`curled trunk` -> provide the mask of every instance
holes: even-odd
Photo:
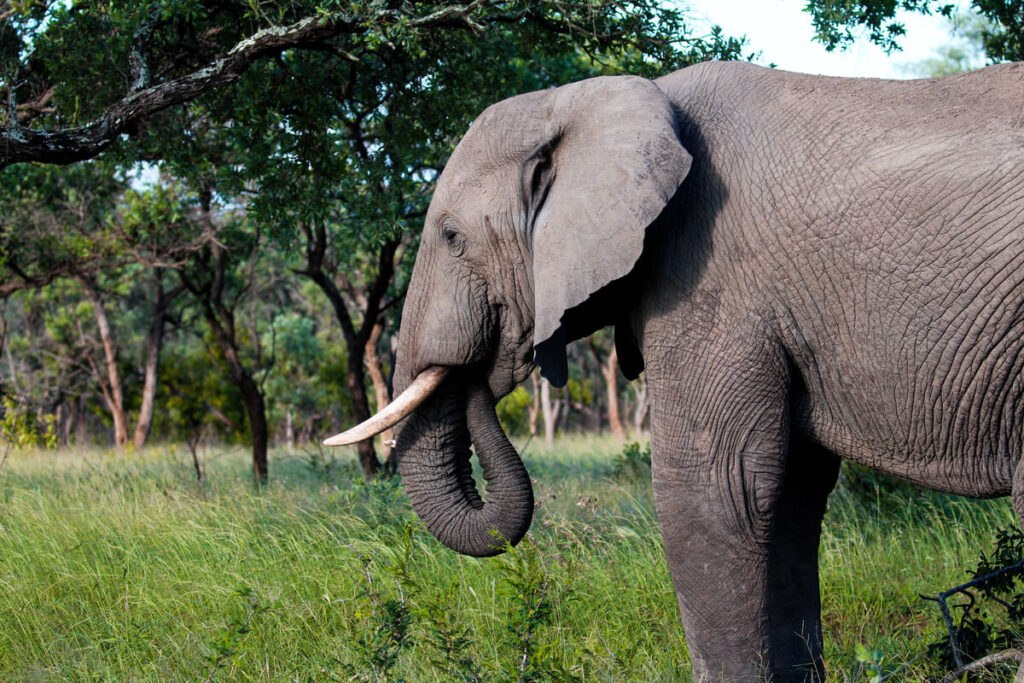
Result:
[[[413,508],[428,528],[442,543],[461,553],[474,556],[488,556],[500,553],[505,542],[516,544],[529,529],[534,505],[531,481],[523,463],[501,428],[495,413],[495,399],[486,384],[473,384],[464,392],[448,383],[416,410],[404,423],[398,437],[399,469]],[[470,443],[475,446],[486,483],[486,503],[481,497],[474,484],[470,459]]]

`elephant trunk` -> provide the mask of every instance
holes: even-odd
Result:
[[[470,385],[464,394],[451,386],[436,392],[408,417],[398,436],[399,470],[413,508],[432,534],[448,547],[463,554],[480,557],[500,554],[505,541],[515,545],[529,529],[534,508],[532,485],[524,465],[499,424],[495,411],[495,400],[487,384]],[[487,501],[482,500],[473,480],[470,453],[470,442],[475,446],[486,483]]]

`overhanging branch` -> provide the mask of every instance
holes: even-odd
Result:
[[[95,157],[140,119],[168,108],[191,100],[209,91],[236,81],[255,60],[294,47],[323,48],[324,41],[336,35],[355,32],[364,33],[371,24],[402,25],[412,29],[448,28],[454,23],[474,31],[483,30],[482,20],[493,22],[499,19],[495,16],[473,17],[481,10],[494,4],[497,0],[473,0],[463,5],[455,5],[421,16],[409,15],[402,10],[378,9],[369,16],[337,13],[308,17],[290,25],[268,27],[239,42],[222,57],[186,76],[150,86],[145,50],[157,21],[155,16],[147,17],[135,34],[129,56],[129,89],[125,97],[111,106],[94,121],[79,127],[54,130],[39,130],[20,125],[26,121],[9,120],[0,133],[0,170],[11,164],[32,161],[55,164],[67,164]],[[357,61],[358,57],[341,51],[348,61]]]
[[[322,41],[334,35],[355,30],[358,23],[346,15],[337,14],[307,18],[288,26],[269,27],[238,43],[224,56],[205,67],[183,77],[130,92],[127,96],[107,109],[99,118],[81,127],[52,131],[38,130],[10,124],[0,134],[0,169],[15,163],[34,161],[55,164],[66,164],[94,157],[108,146],[138,120],[172,106],[189,101],[204,93],[237,80],[255,60],[265,55],[289,48]],[[145,79],[141,55],[133,54],[133,86],[140,85]]]

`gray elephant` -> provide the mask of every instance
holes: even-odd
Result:
[[[737,63],[707,63],[652,80],[606,76],[511,98],[484,110],[455,150],[440,178],[429,210],[402,320],[394,387],[404,392],[392,411],[327,442],[358,440],[407,414],[398,438],[399,468],[413,506],[433,535],[458,552],[480,556],[495,553],[494,529],[514,544],[527,531],[533,508],[530,478],[495,418],[494,403],[526,378],[536,363],[555,386],[567,381],[565,343],[612,324],[622,369],[631,379],[645,369],[651,392],[652,472],[657,509],[696,680],[815,680],[824,678],[817,557],[822,518],[842,457],[937,490],[978,497],[1012,495],[1019,517],[1024,511],[1024,373],[1024,64],[1001,65],[946,79],[908,82],[812,77]],[[472,484],[469,444],[475,445],[487,485],[486,503]]]

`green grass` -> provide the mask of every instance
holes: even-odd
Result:
[[[479,560],[461,557],[443,548],[417,524],[401,489],[392,482],[362,483],[350,454],[272,454],[270,486],[254,491],[243,450],[213,450],[206,455],[207,481],[197,483],[185,448],[158,448],[126,456],[95,452],[13,452],[0,475],[0,680],[226,680],[249,681],[364,680],[378,680],[446,681],[475,672],[487,680],[516,680],[525,650],[534,681],[570,676],[589,681],[688,681],[688,659],[646,478],[610,475],[620,444],[592,438],[561,441],[550,453],[534,442],[525,448],[539,506],[529,540],[510,557]],[[856,674],[855,649],[859,644],[883,651],[885,670],[913,661],[903,680],[940,673],[924,652],[942,633],[938,609],[917,597],[960,584],[997,527],[1017,524],[1008,501],[972,501],[904,487],[853,471],[830,502],[821,554],[827,657],[833,678]]]

